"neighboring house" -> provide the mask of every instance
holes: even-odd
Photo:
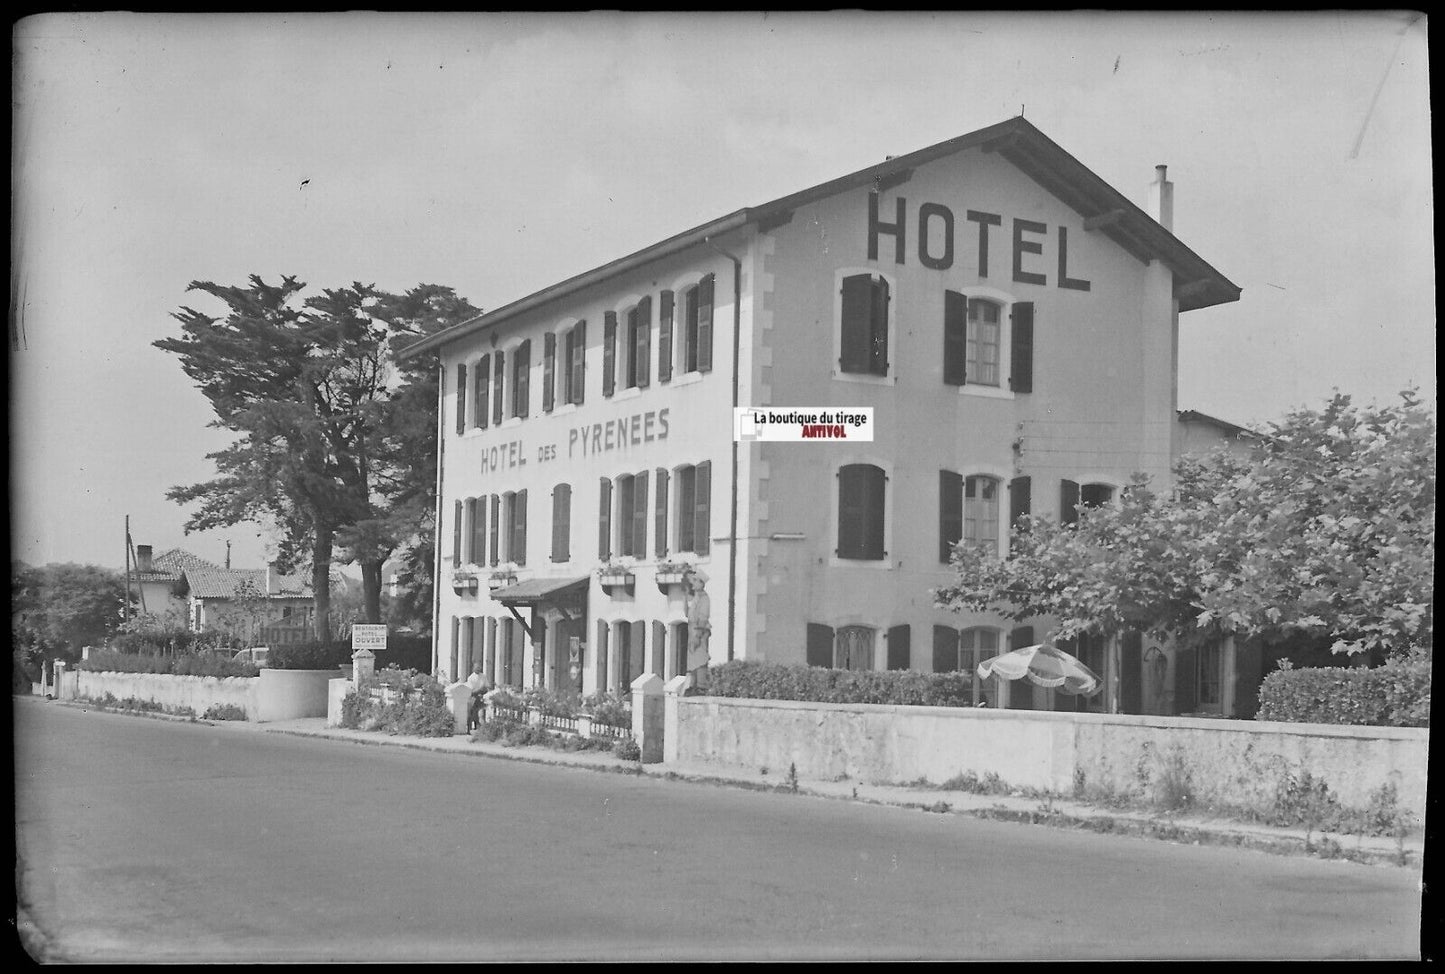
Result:
[[[264,569],[225,569],[181,549],[172,549],[152,559],[151,546],[137,545],[137,570],[132,577],[132,584],[139,583],[146,611],[157,616],[175,612],[191,631],[224,630],[251,644],[295,642],[310,638],[314,602],[309,579],[282,574],[272,566]]]
[[[1220,446],[1226,446],[1231,454],[1244,458],[1248,457],[1254,445],[1261,438],[1259,434],[1245,427],[1193,410],[1180,410],[1177,415],[1178,425],[1176,456],[1191,454],[1205,454]]]
[[[1006,553],[1011,525],[1026,512],[1070,521],[1080,504],[1108,504],[1136,470],[1166,482],[1175,453],[1178,314],[1237,300],[1241,290],[1171,234],[1172,186],[1158,167],[1147,214],[1025,120],[1019,117],[699,226],[420,341],[399,353],[402,359],[435,350],[443,361],[440,587],[434,672],[450,680],[477,668],[501,683],[619,690],[644,671],[667,679],[683,671],[688,632],[685,597],[672,569],[683,563],[709,575],[711,660],[748,659],[851,668],[973,672],[978,660],[1046,637],[1048,619],[1021,626],[985,612],[960,615],[934,607],[931,591],[950,580],[949,553],[958,541]],[[734,407],[872,407],[873,441],[735,442]],[[1080,649],[1111,686],[1085,707],[1143,711],[1164,649],[1135,638]],[[977,683],[978,700],[1009,707],[1073,707],[1076,702],[1030,686]]]

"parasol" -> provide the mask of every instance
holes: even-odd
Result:
[[[1013,650],[984,661],[977,666],[977,674],[984,679],[992,675],[1011,680],[1024,678],[1041,687],[1056,689],[1065,694],[1090,696],[1101,689],[1101,679],[1074,656],[1047,644],[1038,644]]]

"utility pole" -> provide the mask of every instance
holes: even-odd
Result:
[[[129,515],[125,515],[126,586],[125,597],[123,604],[123,621],[128,622],[130,605],[129,601],[131,590],[131,553],[129,523]]]

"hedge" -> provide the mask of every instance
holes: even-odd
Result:
[[[850,671],[802,665],[785,665],[743,661],[730,661],[710,669],[708,683],[703,692],[712,696],[833,703],[856,703],[958,707],[972,705],[972,685],[969,675],[961,672],[932,674],[910,671]]]
[[[352,650],[349,640],[335,640],[323,643],[315,640],[301,643],[273,645],[270,649],[268,660],[270,667],[281,669],[328,669],[351,663]],[[428,637],[390,635],[386,649],[374,651],[375,659],[374,664],[377,671],[389,667],[427,672],[431,671],[431,642]]]
[[[171,656],[125,653],[112,650],[92,650],[88,658],[78,662],[79,669],[101,672],[143,673],[221,677],[256,677],[260,671],[250,662],[234,660],[225,655],[211,654],[182,654]]]
[[[1260,687],[1260,706],[1255,719],[1260,720],[1377,726],[1429,726],[1431,666],[1429,660],[1404,663],[1391,663],[1375,668],[1341,667],[1282,669],[1269,674]]]

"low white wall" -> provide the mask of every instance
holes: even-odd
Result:
[[[263,668],[260,672],[258,692],[258,713],[254,719],[260,722],[287,720],[310,717],[326,717],[328,710],[328,689],[330,681],[340,675],[336,668],[321,670],[290,670]]]
[[[134,698],[152,701],[171,709],[189,707],[199,718],[213,705],[229,704],[244,710],[248,720],[254,720],[258,711],[257,685],[259,678],[189,676],[80,670],[77,674],[77,692],[80,697],[99,699],[107,692],[119,699]]]
[[[1123,793],[1150,794],[1167,775],[1187,776],[1191,794],[1200,802],[1251,805],[1269,801],[1283,777],[1305,772],[1324,782],[1343,804],[1361,808],[1381,785],[1394,783],[1400,804],[1423,821],[1429,730],[1203,719],[854,704],[826,704],[705,697],[674,697],[665,730],[667,759],[744,767],[785,775],[792,766],[804,778],[903,783],[923,778],[936,785],[962,773],[995,774],[1007,784],[1072,794],[1078,781]]]

